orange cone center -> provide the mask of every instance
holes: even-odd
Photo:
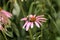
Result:
[[[29,19],[31,22],[35,22],[36,21],[36,17],[32,16],[34,17],[30,17]]]
[[[1,6],[0,8],[0,12],[2,10]]]

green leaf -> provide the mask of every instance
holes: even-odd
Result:
[[[18,17],[20,12],[20,8],[16,0],[13,5],[14,7],[12,12],[13,14],[14,15]]]
[[[58,40],[60,40],[60,37],[55,38]]]
[[[0,40],[5,40],[4,36],[2,34],[0,30]]]
[[[15,24],[13,22],[12,26],[13,32],[17,35],[15,36],[19,37],[19,32]]]
[[[32,12],[34,4],[38,4],[40,2],[38,1],[34,2],[32,2],[30,6],[28,14],[30,15]]]
[[[11,26],[7,25],[5,29],[3,31],[7,36],[12,37],[13,37],[13,32]]]
[[[60,0],[56,0],[59,6],[60,6]]]

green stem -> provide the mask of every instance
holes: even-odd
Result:
[[[29,30],[29,32],[31,40],[33,40],[33,36],[31,30]]]
[[[50,1],[51,0],[47,0],[47,2],[53,11],[56,13],[56,11]]]
[[[30,15],[32,12],[33,6],[35,3],[36,2],[32,2],[30,6],[28,14]]]
[[[41,28],[41,35],[44,35],[42,33],[42,26]],[[41,36],[41,40],[42,40],[42,36]]]
[[[23,8],[22,5],[21,0],[20,3],[20,7],[22,11],[24,18],[26,15],[26,13]]]
[[[4,35],[5,40],[8,40],[6,36],[2,30],[3,37]]]
[[[28,14],[30,15],[32,12],[32,11],[34,4],[38,4],[40,2],[37,1],[36,3],[35,0],[34,0],[35,1],[31,3]]]
[[[8,5],[10,1],[8,1],[6,5],[8,6]]]

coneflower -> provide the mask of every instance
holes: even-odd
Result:
[[[4,10],[3,11],[0,7],[0,30],[2,30],[3,26],[1,25],[6,24],[8,23],[8,19],[11,18],[12,14]]]
[[[21,19],[21,21],[25,21],[25,23],[23,27],[24,29],[25,27],[27,32],[29,29],[29,27],[33,28],[33,26],[35,23],[38,28],[43,25],[42,24],[44,21],[45,23],[47,19],[43,17],[45,16],[43,15],[38,16],[34,15],[30,15],[26,17]]]

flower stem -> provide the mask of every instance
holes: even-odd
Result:
[[[3,37],[4,35],[5,40],[8,40],[6,36],[2,30]]]
[[[33,36],[31,30],[29,30],[29,32],[31,40],[33,40]]]
[[[22,11],[24,18],[26,15],[26,13],[23,8],[22,5],[21,0],[20,3],[20,7]]]
[[[56,11],[50,1],[51,0],[46,0],[49,5],[54,12],[56,13]]]
[[[41,30],[41,40],[42,40],[43,32],[42,34],[43,31],[42,27],[43,27],[42,25]]]

